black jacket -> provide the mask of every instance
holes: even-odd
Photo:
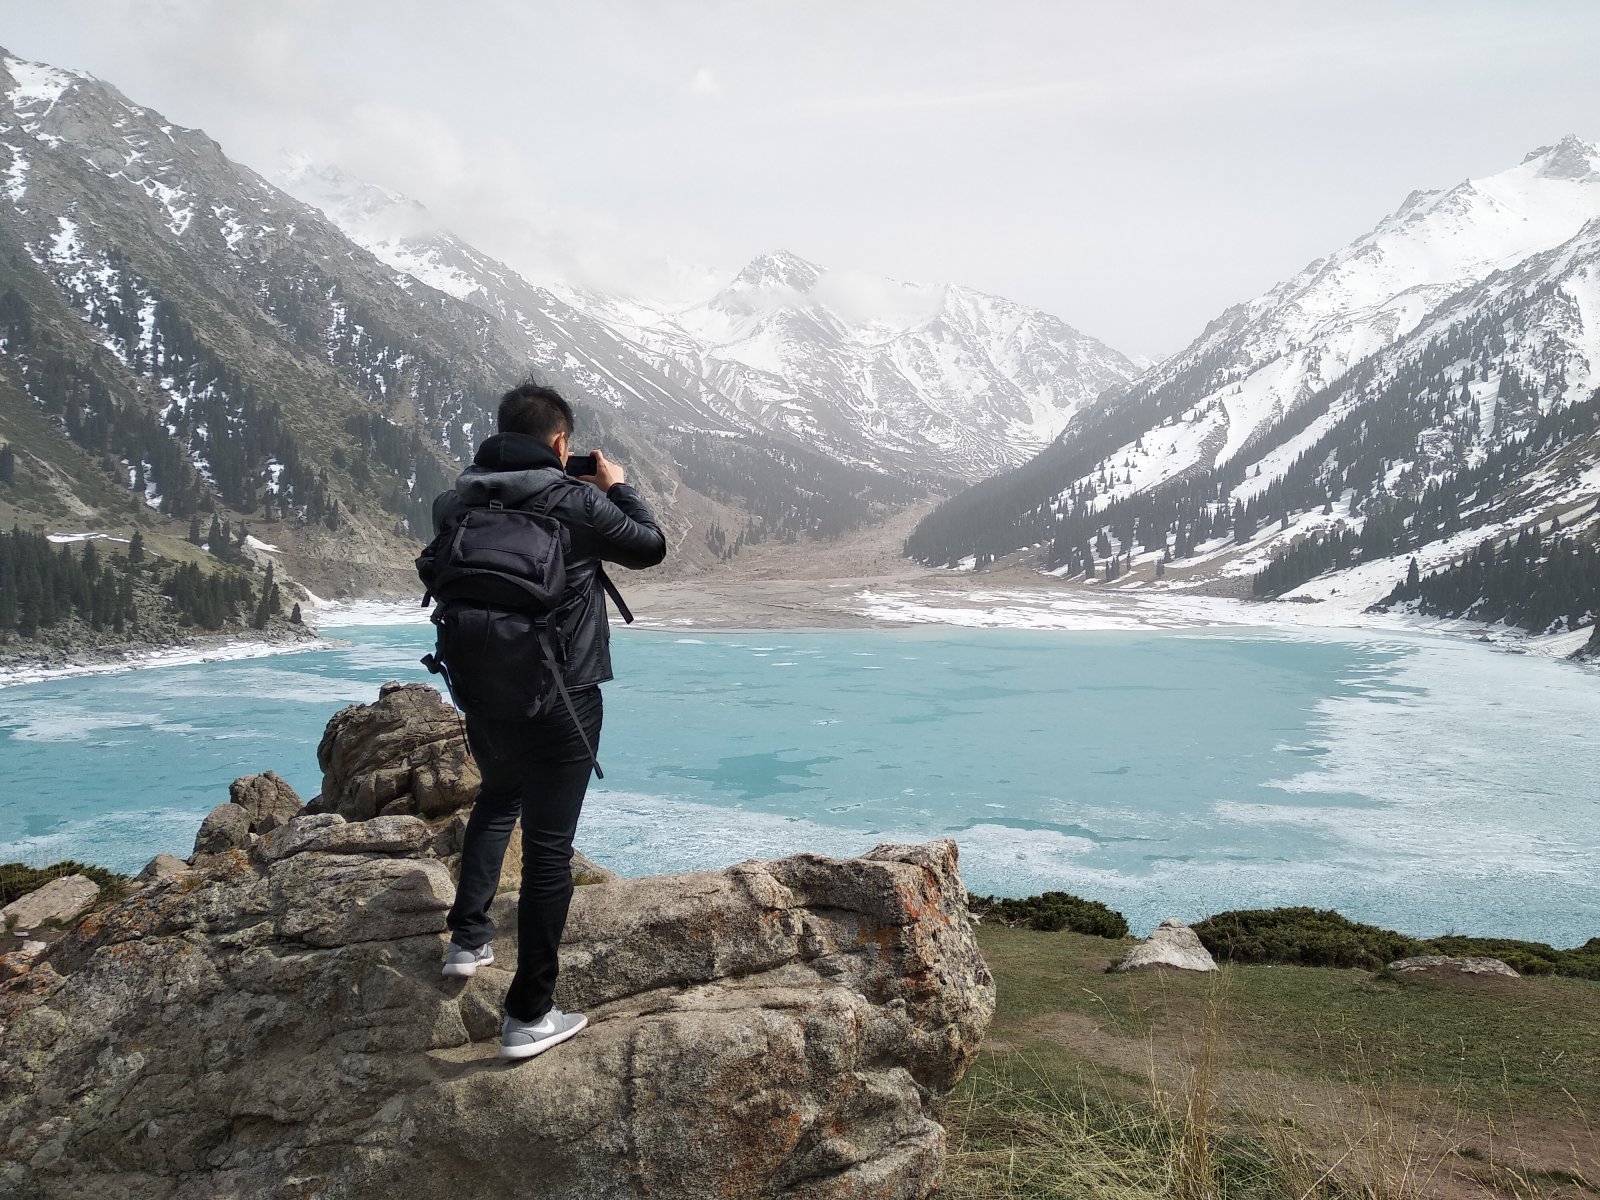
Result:
[[[487,506],[493,498],[509,508],[524,508],[553,488],[562,489],[549,511],[562,525],[568,591],[556,609],[552,626],[564,655],[566,683],[573,688],[602,683],[613,678],[609,647],[609,625],[600,577],[603,561],[639,570],[660,564],[666,556],[666,541],[648,506],[628,483],[616,484],[605,494],[568,476],[552,448],[533,436],[510,433],[491,436],[477,450],[473,463],[459,476],[454,490],[443,492],[433,503],[433,520],[436,534],[470,508]]]

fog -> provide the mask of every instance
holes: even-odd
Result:
[[[829,266],[917,281],[958,281],[1044,308],[1127,352],[1156,355],[1180,348],[1226,305],[1248,298],[1367,229],[1412,191],[1503,169],[1567,132],[1600,138],[1600,6],[1584,2],[1253,3],[965,3],[895,0],[866,4],[744,2],[442,5],[415,0],[277,0],[273,5],[170,0],[0,0],[0,40],[12,53],[96,73],[179,123],[207,129],[236,158],[270,173],[285,152],[306,155],[417,198],[450,228],[531,275],[685,301],[760,252],[781,247]]]

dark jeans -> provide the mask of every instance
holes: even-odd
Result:
[[[537,1020],[550,1009],[558,971],[558,950],[573,890],[570,867],[574,836],[591,771],[591,762],[566,707],[557,700],[551,712],[537,719],[505,721],[466,717],[467,737],[483,781],[466,827],[456,899],[446,921],[457,944],[467,948],[481,947],[495,935],[488,909],[496,893],[505,852],[516,820],[522,820],[523,858],[518,920],[518,967],[505,1001],[506,1013],[519,1020]],[[603,708],[599,686],[573,691],[572,700],[591,744],[598,750]]]

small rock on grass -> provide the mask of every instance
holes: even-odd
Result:
[[[1218,968],[1216,962],[1191,928],[1175,918],[1168,918],[1161,923],[1144,942],[1132,949],[1112,970],[1119,972],[1152,967],[1161,967],[1200,972],[1215,972]]]
[[[1503,961],[1492,957],[1458,957],[1439,955],[1429,955],[1406,958],[1390,963],[1387,968],[1392,973],[1403,976],[1481,976],[1494,975],[1512,978],[1521,978],[1520,974]]]

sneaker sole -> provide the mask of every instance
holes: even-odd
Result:
[[[499,1053],[500,1059],[513,1060],[522,1060],[533,1057],[573,1037],[587,1027],[587,1018],[583,1017],[574,1027],[561,1033],[524,1046],[508,1047],[502,1043]]]
[[[490,966],[495,962],[492,953],[485,959],[466,964],[445,964],[441,969],[441,974],[446,977],[469,977],[474,976],[479,967]]]

